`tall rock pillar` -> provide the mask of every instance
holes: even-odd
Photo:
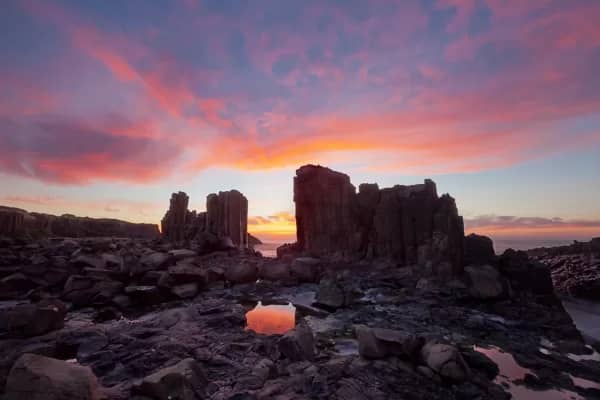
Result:
[[[248,244],[247,224],[248,206],[248,201],[239,191],[234,190],[207,195],[206,230],[220,237],[229,237],[236,246],[242,248],[246,248]]]
[[[186,193],[182,192],[173,193],[170,200],[170,205],[169,209],[161,221],[161,230],[164,238],[173,241],[181,241],[185,239],[186,225],[187,221],[189,197]]]

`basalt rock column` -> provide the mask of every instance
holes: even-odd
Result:
[[[18,209],[5,207],[0,207],[0,235],[12,236],[18,234],[22,232],[24,227],[24,218],[26,211]]]
[[[188,214],[188,208],[189,198],[187,194],[183,192],[176,193],[173,193],[170,202],[170,207],[161,222],[161,228],[163,236],[167,239],[173,241],[180,241],[185,239],[186,222],[186,218]]]
[[[207,198],[206,227],[207,231],[215,234],[219,237],[229,237],[235,245],[241,248],[246,248],[248,244],[247,224],[248,202],[246,198],[237,190],[221,192],[217,194],[210,194]]]
[[[320,166],[306,165],[297,170],[294,180],[294,199],[296,206],[297,239],[298,245],[303,251],[315,255],[326,255],[339,252],[347,253],[353,250],[357,245],[359,232],[355,229],[357,225],[354,216],[354,212],[358,204],[355,189],[347,175]]]
[[[462,269],[464,228],[462,218],[458,214],[454,199],[448,195],[438,196],[435,183],[428,179],[422,184],[408,186],[402,185],[381,189],[375,184],[361,184],[357,193],[348,176],[321,166],[307,165],[297,170],[294,180],[294,199],[296,206],[297,240],[294,251],[320,256],[341,256],[355,258],[389,258],[405,265],[421,264],[428,267],[434,272],[444,273],[449,272],[460,273]]]

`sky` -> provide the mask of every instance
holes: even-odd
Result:
[[[286,0],[177,0],[173,1],[3,0],[0,12],[0,204],[55,214],[63,213],[157,223],[167,209],[171,192],[182,190],[190,195],[191,209],[203,210],[207,193],[238,188],[249,200],[249,230],[266,241],[291,241],[294,235],[293,177],[296,169],[306,163],[321,164],[349,174],[353,183],[376,182],[382,187],[436,180],[438,191],[455,197],[468,231],[487,234],[496,239],[584,240],[600,235],[600,4],[598,0]]]

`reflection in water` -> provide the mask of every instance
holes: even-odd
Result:
[[[573,392],[555,389],[549,390],[534,390],[521,385],[517,385],[512,381],[523,379],[526,374],[536,375],[532,371],[519,365],[511,354],[507,353],[496,347],[485,348],[474,345],[474,350],[484,354],[491,359],[498,365],[500,372],[496,378],[495,383],[502,385],[511,393],[514,399],[525,400],[584,400],[581,396]]]
[[[271,305],[263,306],[261,302],[259,302],[254,309],[251,310],[246,313],[246,318],[247,324],[246,329],[262,334],[282,334],[294,328],[295,326],[295,307],[290,303],[287,305]]]
[[[277,257],[276,248],[282,245],[279,243],[262,243],[264,244],[256,245],[255,244],[254,249],[261,252],[262,256],[268,258],[275,258]]]

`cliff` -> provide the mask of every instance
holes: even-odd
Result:
[[[40,213],[30,213],[23,209],[0,206],[0,236],[17,237],[25,237],[29,236],[38,237],[120,237],[155,238],[159,236],[158,226],[154,224],[134,223],[113,219],[102,219],[76,216],[68,214],[58,216]]]

